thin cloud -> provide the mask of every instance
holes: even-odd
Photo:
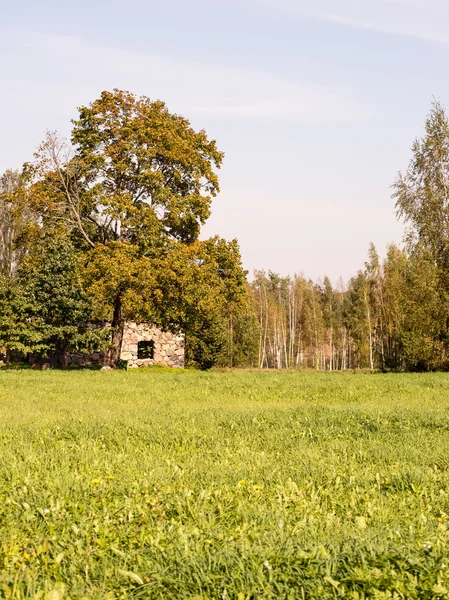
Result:
[[[24,149],[31,153],[43,136],[46,129],[57,129],[66,136],[69,132],[70,119],[76,116],[76,107],[95,99],[103,89],[119,88],[166,101],[169,109],[187,116],[196,124],[212,129],[211,121],[261,120],[274,122],[282,120],[309,123],[346,123],[365,120],[371,116],[349,89],[309,83],[283,78],[267,72],[238,67],[190,62],[116,48],[100,46],[77,37],[6,30],[0,29],[0,61],[2,65],[0,84],[5,93],[0,96],[0,127],[8,145],[0,149],[0,171],[12,165],[19,165],[28,157]]]
[[[274,8],[302,14],[312,18],[324,20],[348,26],[389,34],[411,37],[440,44],[449,44],[449,2],[444,0],[310,0],[262,0],[262,4],[270,5]]]
[[[86,91],[115,87],[122,87],[154,97],[161,97],[183,113],[228,118],[289,118],[308,121],[312,120],[344,122],[366,118],[366,112],[348,89],[286,79],[267,72],[221,65],[190,63],[142,53],[131,52],[118,48],[97,46],[79,38],[19,32],[13,34],[1,31],[0,56],[2,64],[1,81],[7,82],[9,91],[22,94],[28,85],[33,91],[33,103],[41,101],[47,86],[51,87],[52,96],[44,98],[47,103],[54,94],[79,96],[75,91]],[[14,48],[8,60],[2,47]]]

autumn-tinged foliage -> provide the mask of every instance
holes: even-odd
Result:
[[[237,240],[199,239],[200,229],[210,215],[212,198],[220,191],[217,173],[224,156],[204,131],[195,131],[184,117],[170,113],[164,103],[115,89],[81,108],[73,125],[71,146],[49,132],[32,162],[26,163],[21,174],[10,170],[0,179],[0,345],[12,352],[57,353],[60,365],[66,348],[81,345],[80,331],[56,344],[42,333],[54,327],[47,307],[59,302],[59,315],[67,310],[67,326],[72,328],[81,316],[74,308],[83,297],[83,319],[112,321],[111,364],[118,365],[123,320],[153,321],[165,328],[184,330],[187,339],[187,364],[207,369],[212,366],[276,368],[427,370],[449,369],[449,123],[442,105],[434,103],[426,124],[424,137],[414,143],[409,168],[397,177],[392,190],[398,216],[406,222],[405,247],[390,245],[383,259],[371,243],[365,265],[347,282],[331,282],[328,277],[314,282],[299,274],[288,278],[272,272],[256,271],[251,281],[245,281]],[[77,287],[59,279],[65,261],[59,264],[48,255],[50,237],[71,253],[70,263],[77,266]],[[32,282],[53,276],[61,283],[59,296],[31,294]],[[67,293],[67,306],[64,310],[63,293]]]
[[[63,142],[53,133],[49,133],[36,154],[35,161],[25,165],[19,188],[34,225],[34,239],[21,246],[16,240],[8,244],[22,250],[24,256],[46,236],[69,240],[80,269],[80,285],[90,300],[90,319],[110,319],[114,330],[111,364],[118,364],[122,325],[125,319],[153,320],[165,327],[182,328],[188,338],[188,360],[197,366],[208,367],[215,363],[221,348],[227,307],[232,303],[238,304],[243,294],[245,279],[237,243],[215,238],[199,242],[200,229],[210,215],[211,200],[219,191],[217,171],[224,157],[204,131],[195,132],[185,118],[169,112],[164,103],[117,90],[106,92],[88,106],[79,108],[79,117],[73,124],[71,146]],[[14,335],[4,334],[2,339],[7,346],[23,351],[46,352],[45,347],[36,343],[34,347],[16,344]],[[4,250],[1,261],[11,276],[13,259]],[[36,318],[30,316],[21,324],[26,330],[35,325]],[[13,206],[10,192],[1,206]],[[36,262],[36,277],[41,268]]]

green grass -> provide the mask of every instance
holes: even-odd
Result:
[[[2,370],[0,374],[0,598],[72,598],[181,598],[248,599],[252,598],[351,599],[449,598],[449,374],[410,375],[157,371],[107,372],[43,372]]]

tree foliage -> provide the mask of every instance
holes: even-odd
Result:
[[[96,334],[81,324],[88,320],[112,320],[112,365],[118,362],[124,320],[152,321],[167,329],[185,331],[187,343],[187,364],[206,368],[216,364],[233,367],[341,369],[420,370],[449,369],[449,122],[442,106],[434,101],[422,138],[415,141],[408,169],[395,180],[393,193],[397,214],[407,225],[404,249],[390,244],[383,259],[371,243],[365,264],[346,285],[340,280],[335,286],[327,276],[316,282],[299,275],[287,277],[272,272],[256,271],[253,280],[247,283],[236,239],[229,242],[217,237],[200,240],[200,231],[210,214],[212,198],[220,191],[217,173],[224,156],[204,131],[195,131],[184,117],[170,113],[164,103],[114,89],[79,109],[78,118],[74,121],[70,146],[50,132],[38,150],[34,163],[26,163],[22,173],[8,171],[0,181],[0,342],[10,350],[57,356],[61,365],[68,350],[89,346]]]
[[[189,244],[197,239],[201,228],[210,214],[211,199],[220,191],[216,169],[221,166],[223,155],[216,147],[216,142],[208,139],[205,131],[195,132],[187,119],[169,112],[164,103],[144,97],[139,98],[128,92],[116,90],[102,93],[96,101],[79,109],[79,118],[73,122],[72,138],[73,152],[53,134],[49,134],[38,152],[35,169],[40,185],[39,194],[42,194],[42,183],[47,189],[48,202],[89,247],[111,242],[130,243],[144,252],[159,251],[159,247],[174,239]]]
[[[425,125],[425,134],[423,138],[415,140],[412,149],[412,158],[406,172],[399,174],[393,186],[398,217],[403,218],[408,228],[407,240],[411,249],[419,245],[427,248],[438,266],[445,271],[449,271],[449,122],[442,105],[435,101]]]
[[[66,356],[68,352],[89,350],[108,347],[104,331],[87,327],[92,313],[91,300],[82,285],[78,259],[71,243],[63,239],[51,239],[44,237],[41,242],[22,263],[16,278],[9,281],[4,277],[0,286],[0,336],[7,351],[24,355],[33,354],[37,359],[42,358],[54,357],[57,365],[62,368],[66,367]]]
[[[21,258],[25,255],[37,225],[37,218],[27,200],[25,183],[26,177],[18,171],[8,170],[0,178],[0,273],[9,279],[13,277],[19,265]]]
[[[111,363],[118,364],[124,319],[152,320],[167,328],[181,328],[186,334],[189,361],[203,367],[211,366],[216,360],[222,344],[226,307],[231,303],[239,303],[244,291],[244,278],[237,241],[227,242],[218,238],[199,241],[200,228],[209,218],[212,198],[219,192],[217,169],[221,166],[223,155],[203,131],[195,131],[184,117],[169,112],[164,103],[118,90],[106,92],[88,106],[79,108],[79,117],[73,123],[71,145],[62,141],[53,133],[49,133],[36,154],[35,161],[25,166],[27,207],[36,214],[39,225],[45,234],[69,240],[78,257],[83,286],[92,301],[90,319],[112,319],[113,343]]]

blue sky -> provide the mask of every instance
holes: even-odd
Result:
[[[245,268],[269,269],[284,274],[299,272],[314,278],[327,274],[333,279],[349,277],[363,265],[370,240],[374,242],[382,255],[388,242],[402,240],[402,226],[396,222],[389,188],[398,170],[406,168],[413,139],[422,134],[424,121],[434,96],[449,106],[449,2],[445,0],[221,0],[110,1],[80,0],[75,3],[23,1],[15,4],[0,0],[2,19],[0,25],[0,132],[0,170],[18,167],[31,156],[48,128],[67,136],[77,107],[92,101],[104,89],[121,88],[167,101],[168,108],[189,118],[195,128],[205,128],[227,155],[220,175],[222,191],[214,203],[213,214],[203,233],[239,239]]]

